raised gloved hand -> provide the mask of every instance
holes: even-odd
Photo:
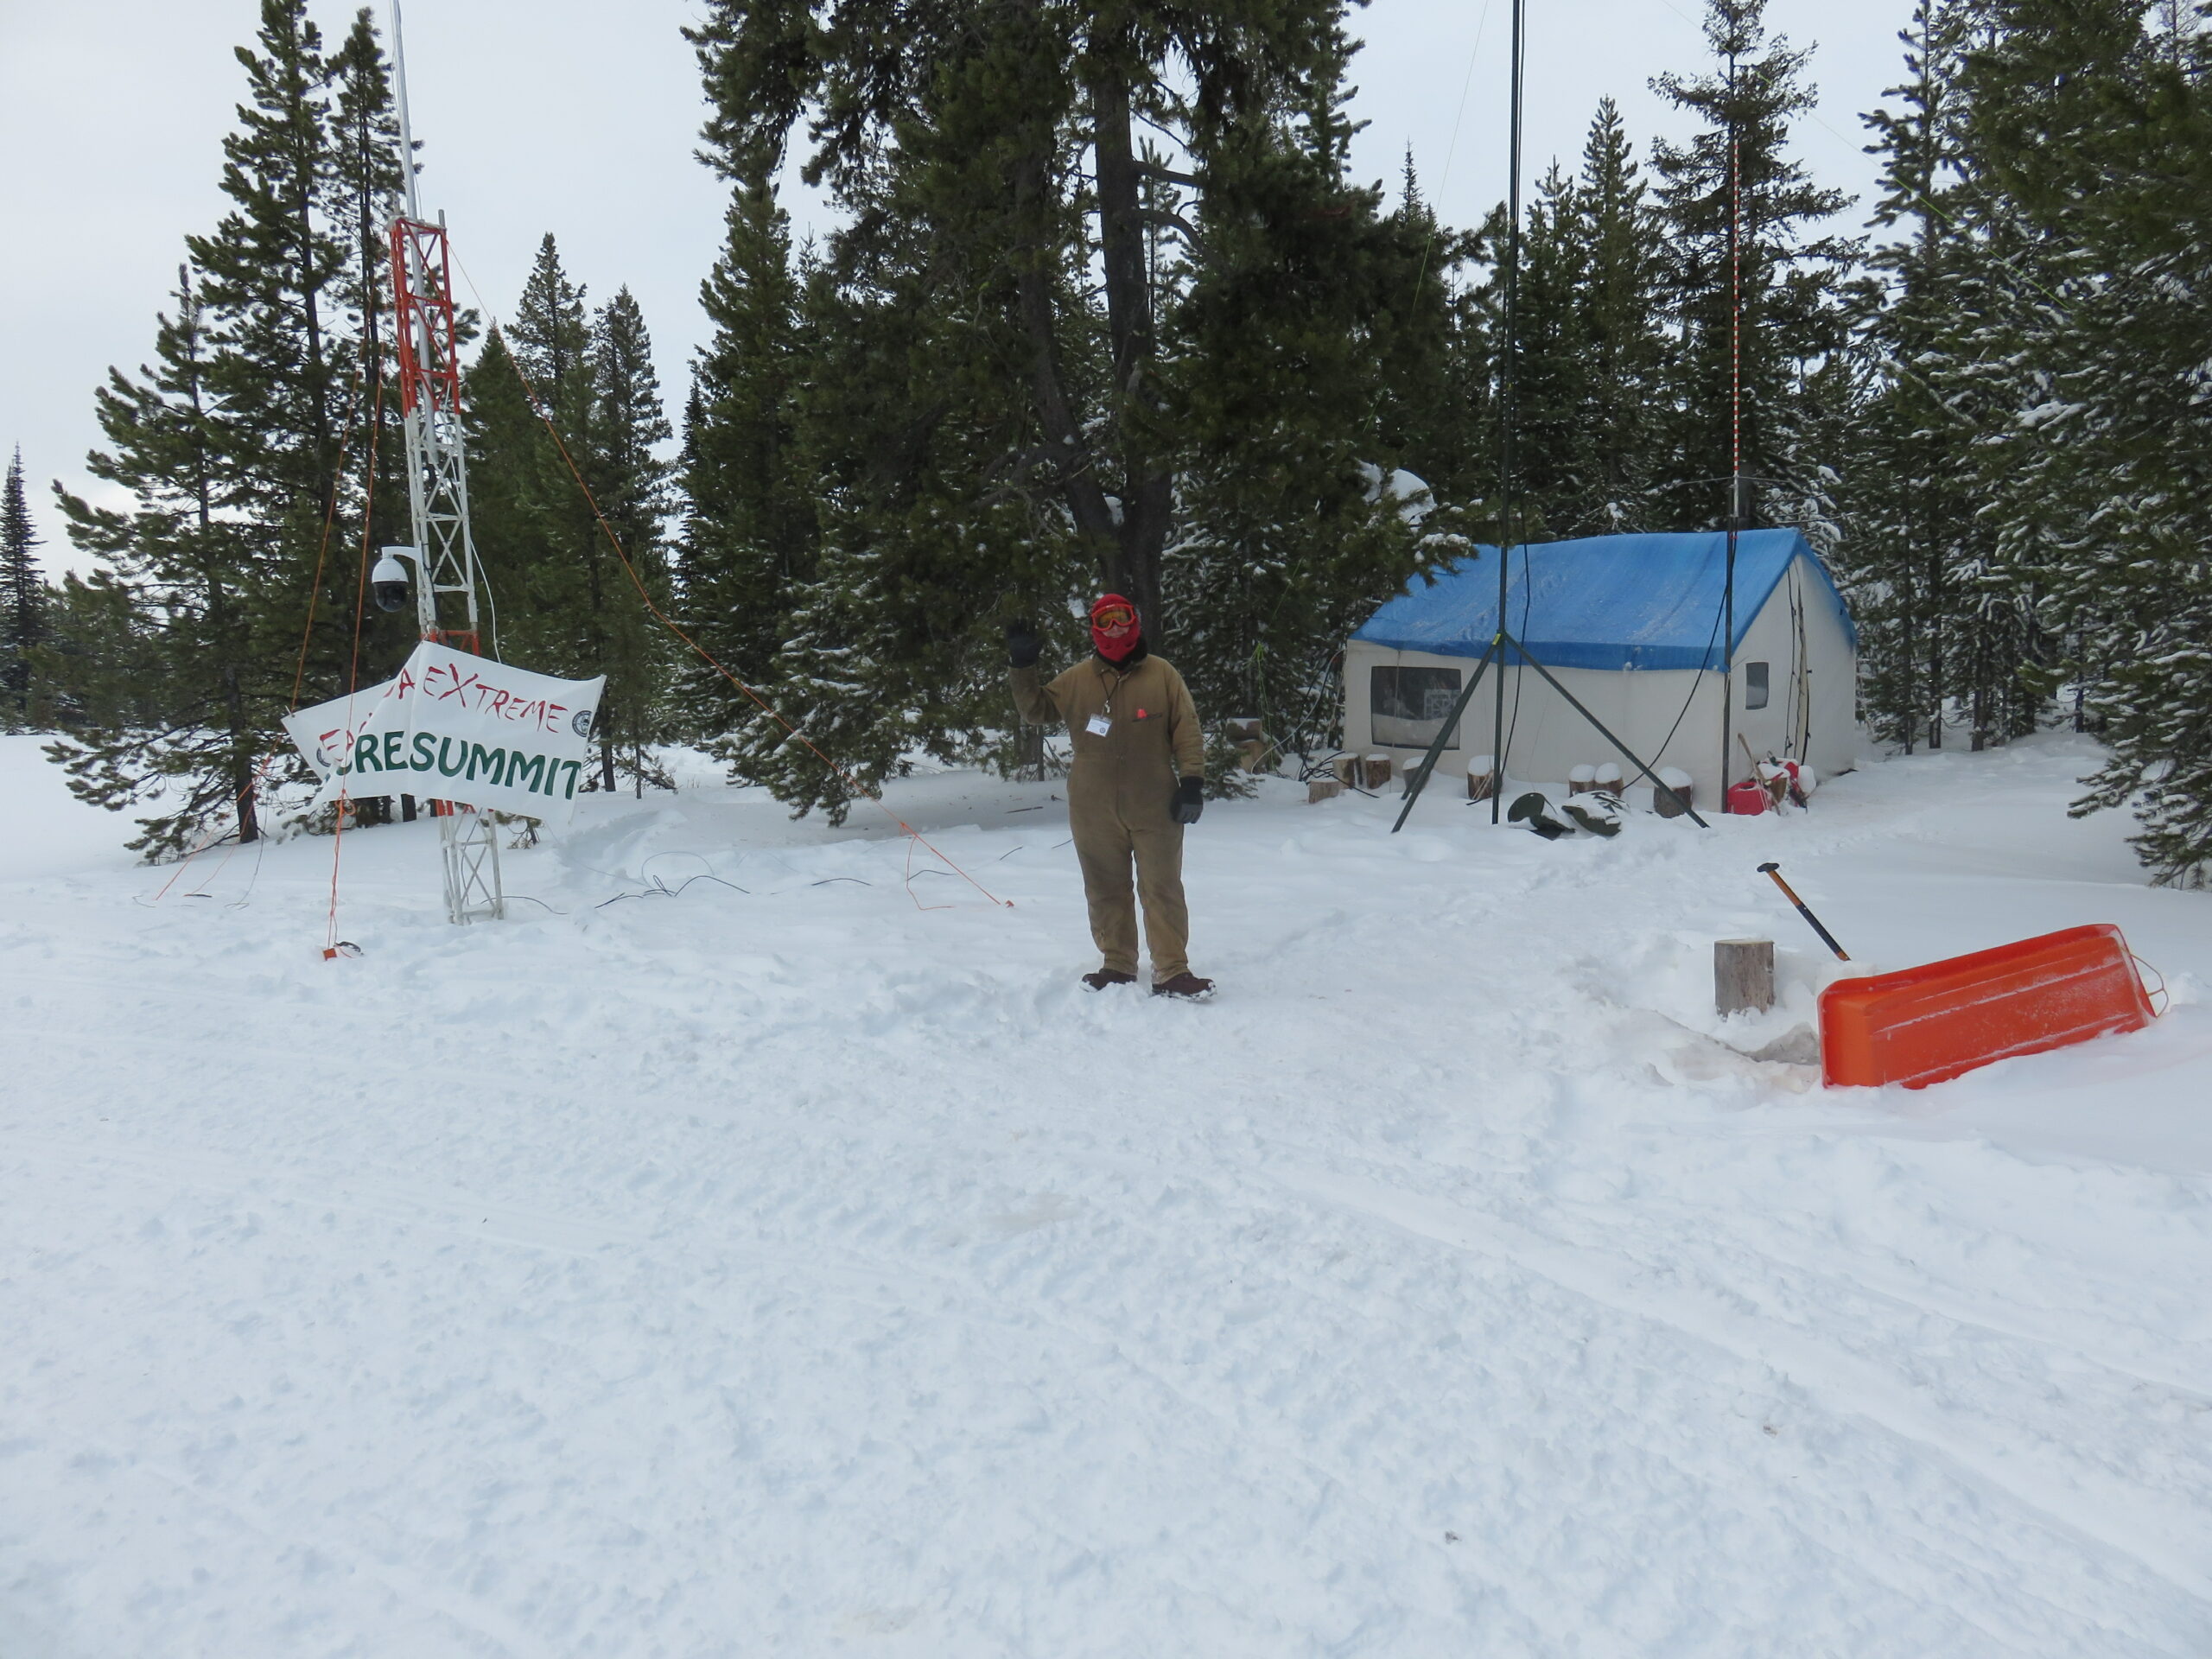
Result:
[[[1006,641],[1011,666],[1016,668],[1034,666],[1041,655],[1042,642],[1033,622],[1026,620],[1014,620],[1007,623],[1006,628]]]
[[[1198,822],[1203,808],[1203,779],[1197,777],[1184,777],[1179,782],[1171,807],[1171,815],[1175,823],[1185,825]]]

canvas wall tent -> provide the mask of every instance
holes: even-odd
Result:
[[[1722,532],[1622,535],[1516,547],[1511,556],[1506,625],[1588,709],[1648,763],[1689,772],[1700,807],[1718,810],[1726,783],[1749,772],[1739,744],[1723,766],[1722,667],[1733,661],[1733,726],[1757,750],[1808,760],[1823,777],[1853,768],[1863,740],[1856,718],[1857,636],[1844,601],[1821,561],[1796,531],[1773,529],[1740,532],[1734,578],[1735,639],[1721,640],[1726,537]],[[1431,582],[1419,576],[1354,633],[1346,652],[1346,747],[1394,753],[1410,764],[1425,750],[1497,630],[1498,550],[1485,545]],[[1509,778],[1539,784],[1564,782],[1575,765],[1619,760],[1617,753],[1536,672],[1516,661],[1505,672]],[[1493,695],[1487,677],[1440,759],[1437,782],[1493,749]]]

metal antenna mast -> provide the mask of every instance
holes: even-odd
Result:
[[[1502,397],[1500,560],[1497,632],[1492,647],[1499,668],[1495,690],[1491,805],[1493,825],[1500,821],[1505,773],[1505,656],[1510,571],[1514,544],[1514,474],[1518,359],[1517,292],[1520,259],[1522,156],[1525,0],[1513,0],[1511,13],[1510,126],[1510,191],[1508,247],[1503,314],[1504,331]]]
[[[422,639],[474,652],[480,651],[477,604],[480,569],[471,533],[450,250],[442,218],[428,223],[420,215],[413,154],[399,3],[391,0],[391,22],[405,209],[392,219],[390,232],[412,546],[385,552],[413,562],[417,614]],[[448,917],[455,924],[501,918],[505,912],[496,822],[492,815],[446,801],[431,804],[439,820]],[[458,626],[442,626],[441,598],[452,595]]]
[[[1493,825],[1500,821],[1508,761],[1504,690],[1505,670],[1514,658],[1516,712],[1521,674],[1530,667],[1643,777],[1700,828],[1709,827],[1691,804],[1610,730],[1561,683],[1508,626],[1510,562],[1514,547],[1514,466],[1517,404],[1517,293],[1521,245],[1521,194],[1525,50],[1525,0],[1512,0],[1511,74],[1510,107],[1510,193],[1501,387],[1501,512],[1498,607],[1492,640],[1439,728],[1427,754],[1409,779],[1393,834],[1402,828],[1484,676],[1495,665],[1492,772],[1490,797]],[[1528,548],[1523,545],[1524,593],[1533,580]]]
[[[390,230],[411,526],[417,565],[416,602],[423,639],[480,651],[477,594],[480,575],[470,527],[450,251],[442,215],[435,225],[420,218],[398,1],[392,0],[391,11],[405,206]],[[446,627],[441,620],[441,595],[456,595],[460,626]]]
[[[1729,226],[1732,461],[1726,521],[1726,545],[1724,584],[1722,763],[1720,772],[1725,811],[1727,781],[1733,766],[1731,752],[1733,708],[1734,582],[1740,531],[1749,526],[1751,518],[1742,454],[1742,376],[1741,194],[1739,109],[1737,99],[1737,38],[1732,31],[1728,62]],[[1738,27],[1737,18],[1731,15],[1731,31]]]

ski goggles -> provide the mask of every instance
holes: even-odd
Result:
[[[1136,626],[1137,617],[1135,608],[1125,604],[1115,604],[1094,611],[1091,617],[1091,626],[1099,632],[1109,635],[1119,634]]]

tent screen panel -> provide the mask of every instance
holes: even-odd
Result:
[[[1745,706],[1746,709],[1758,709],[1767,706],[1770,700],[1770,664],[1761,661],[1745,664]]]
[[[1371,741],[1379,746],[1427,748],[1434,741],[1462,688],[1462,671],[1457,669],[1427,666],[1375,666],[1370,673]],[[1445,747],[1458,747],[1458,729],[1455,724]]]

